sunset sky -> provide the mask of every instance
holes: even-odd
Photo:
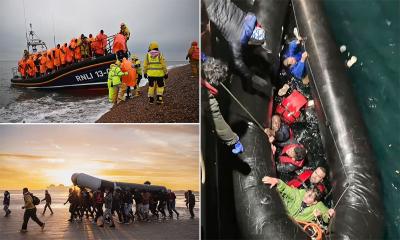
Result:
[[[174,190],[181,190],[190,189],[199,191],[199,149],[198,126],[194,125],[143,125],[139,126],[131,125],[1,125],[0,130],[1,141],[0,146],[0,189],[19,189],[26,187],[33,189],[43,189],[52,184],[72,185],[70,178],[73,173],[84,173],[112,181],[139,183],[149,180],[153,185],[163,185]]]

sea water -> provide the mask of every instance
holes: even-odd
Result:
[[[399,23],[400,17],[400,0],[324,0],[325,7],[338,47],[345,44],[347,51],[342,53],[344,62],[354,55],[359,60],[348,70],[356,99],[367,127],[369,136],[375,153],[378,168],[382,181],[382,197],[385,208],[385,239],[400,239],[400,63],[400,27]]]

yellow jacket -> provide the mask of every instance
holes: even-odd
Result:
[[[25,209],[34,209],[35,207],[34,203],[33,205],[33,200],[29,192],[24,194]]]
[[[160,51],[156,50],[150,50],[146,55],[144,59],[143,73],[148,75],[150,77],[163,77],[168,73],[166,63],[164,57]]]

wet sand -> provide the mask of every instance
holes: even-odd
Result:
[[[148,85],[141,88],[142,92],[142,96],[127,100],[115,106],[108,112],[102,116],[95,122],[100,123],[197,123],[199,120],[199,84],[198,77],[192,77],[190,65],[186,65],[181,67],[177,67],[169,70],[169,77],[166,81],[166,91],[164,94],[164,104],[160,105],[155,104],[151,105],[148,102],[147,92],[148,90]]]
[[[119,223],[115,221],[116,228],[109,228],[106,223],[104,229],[91,222],[91,218],[88,219],[84,218],[82,222],[68,222],[69,213],[67,208],[55,208],[53,216],[47,211],[43,217],[41,214],[43,206],[38,208],[38,218],[46,223],[44,231],[34,222],[29,219],[28,228],[28,232],[24,233],[19,233],[23,219],[24,210],[12,210],[10,217],[4,217],[2,212],[0,218],[0,229],[1,239],[133,239],[137,240],[144,239],[199,239],[199,226],[198,209],[195,209],[196,218],[190,219],[189,211],[185,208],[179,208],[177,209],[181,217],[177,220],[175,215],[173,219],[159,220],[154,220],[151,222],[137,222],[127,225]],[[114,216],[114,220],[118,219]]]

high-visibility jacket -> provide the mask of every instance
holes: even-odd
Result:
[[[138,58],[134,63],[134,64],[136,71],[137,75],[140,75],[138,74],[142,75],[142,71],[141,62]]]
[[[25,77],[26,73],[26,62],[24,58],[23,57],[20,61],[19,59],[18,66],[18,72],[20,72],[22,77]]]
[[[89,47],[90,43],[88,39],[86,38],[79,40],[81,41],[80,48],[81,55],[88,56],[89,54]]]
[[[127,86],[134,87],[136,84],[137,80],[136,69],[132,67],[132,62],[128,60],[125,58],[124,57],[121,63],[121,70],[124,72],[128,72],[128,75],[124,76],[122,76],[122,80]]]
[[[74,56],[75,60],[80,60],[81,58],[81,48],[82,42],[79,38],[76,43],[76,45],[74,49]]]
[[[54,51],[54,65],[57,67],[59,67],[61,63],[61,50],[58,48],[57,47]]]
[[[116,52],[121,51],[126,52],[127,50],[126,44],[126,40],[125,36],[121,34],[117,34],[114,38],[113,48],[112,51],[114,53],[118,53]]]
[[[54,60],[52,55],[52,51],[50,50],[48,50],[47,53],[47,57],[46,68],[52,70],[54,67]]]
[[[66,62],[66,59],[67,47],[63,45],[60,50],[60,61],[63,66]]]
[[[167,69],[163,55],[158,51],[156,50],[152,50],[146,54],[144,61],[144,74],[146,74],[150,77],[164,77],[167,73]]]
[[[45,73],[47,69],[46,66],[47,60],[47,56],[43,54],[40,59],[40,72],[41,74]]]
[[[108,75],[108,85],[109,87],[115,86],[121,84],[121,77],[126,74],[125,73],[121,71],[120,67],[114,64],[111,64],[110,69]],[[112,86],[111,85],[112,83]]]
[[[76,45],[71,42],[69,46],[66,49],[66,62],[70,63],[73,62],[74,56],[74,50]]]

